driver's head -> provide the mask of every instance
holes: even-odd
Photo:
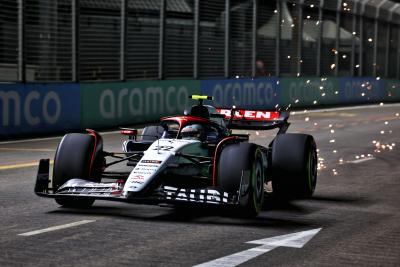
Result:
[[[185,126],[181,131],[182,140],[183,139],[193,139],[202,140],[204,136],[204,130],[202,125],[198,124],[193,124],[191,125]]]

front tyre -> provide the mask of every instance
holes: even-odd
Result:
[[[95,138],[91,135],[85,134],[73,133],[65,135],[59,144],[55,155],[54,162],[52,185],[53,190],[56,192],[60,186],[61,186],[70,179],[77,178],[93,181],[98,181],[100,180],[92,177],[96,175],[95,168],[96,164],[95,159],[99,160],[98,153],[99,155],[98,148],[96,152],[96,146],[97,146]],[[94,199],[78,197],[72,197],[66,198],[55,199],[56,202],[61,205],[66,207],[81,208],[85,208],[90,206],[94,203]]]
[[[241,215],[250,217],[255,216],[261,211],[264,195],[264,191],[265,171],[263,162],[263,153],[257,145],[249,143],[239,143],[237,144],[229,145],[222,150],[218,165],[218,170],[217,185],[221,187],[224,191],[239,194],[240,211]]]

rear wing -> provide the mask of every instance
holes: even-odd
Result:
[[[232,129],[238,129],[261,130],[268,130],[272,129],[279,128],[279,133],[285,133],[291,123],[287,121],[289,117],[289,112],[268,111],[264,110],[255,110],[239,109],[235,108],[230,109],[218,108],[216,109],[219,114],[223,115],[227,125],[227,128]]]

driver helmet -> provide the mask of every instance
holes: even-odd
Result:
[[[195,139],[200,140],[203,138],[204,134],[204,129],[202,125],[198,124],[194,124],[186,126],[181,130],[181,132],[182,139]]]

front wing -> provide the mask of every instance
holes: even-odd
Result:
[[[49,173],[49,159],[40,160],[35,187],[35,193],[39,196],[59,199],[78,198],[89,198],[132,203],[145,204],[178,203],[187,202],[205,204],[230,205],[236,205],[240,204],[242,199],[247,197],[248,177],[244,177],[237,193],[228,192],[224,192],[221,188],[217,187],[188,188],[179,188],[171,186],[163,185],[154,190],[145,194],[141,193],[127,192],[123,192],[123,183],[113,182],[102,183],[88,181],[83,179],[76,178],[69,180],[56,191],[49,187],[50,182]]]

